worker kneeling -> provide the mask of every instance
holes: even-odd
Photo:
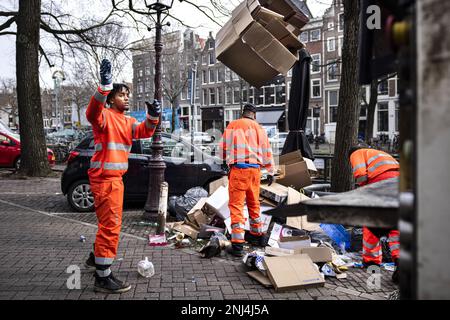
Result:
[[[262,222],[260,214],[260,207],[259,196],[261,173],[261,168],[266,168],[269,174],[268,179],[270,186],[274,181],[274,161],[272,152],[266,132],[256,121],[256,107],[251,104],[246,104],[243,109],[242,118],[231,122],[227,127],[222,137],[221,150],[221,154],[226,162],[230,169],[229,178],[229,208],[231,216],[231,248],[230,253],[239,257],[243,255],[243,245],[246,240],[253,245],[263,246],[263,241]],[[250,233],[246,236],[244,228],[245,226],[245,219],[243,211],[245,201],[246,202],[249,214],[250,229]]]
[[[356,179],[356,183],[361,186],[400,176],[399,175],[399,163],[390,155],[380,150],[372,149],[367,144],[360,144],[350,149],[349,154],[354,177]],[[370,228],[363,226],[363,263],[365,266],[376,265],[381,265],[382,261],[382,247],[380,241],[381,237],[388,234],[388,241],[392,259],[397,267],[392,278],[394,282],[398,282],[398,262],[400,246],[399,239],[400,235],[398,230],[389,230],[377,228]]]

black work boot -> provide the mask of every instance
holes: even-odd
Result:
[[[123,293],[128,291],[131,289],[131,285],[120,280],[114,277],[115,276],[111,273],[109,276],[105,277],[100,277],[96,272],[94,275],[95,278],[94,289],[95,292],[100,292],[114,294]]]
[[[95,257],[93,252],[90,252],[89,255],[88,259],[84,262],[84,265],[86,268],[95,270],[96,266],[95,265]]]
[[[238,257],[242,257],[244,254],[243,248],[243,244],[239,244],[233,243],[228,249],[228,253],[232,254],[234,256]]]
[[[256,246],[261,247],[265,246],[265,240],[263,236],[256,236],[250,233],[246,233],[245,236],[245,238],[246,242],[252,245]]]

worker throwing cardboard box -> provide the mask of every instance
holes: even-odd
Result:
[[[230,168],[229,181],[229,206],[231,217],[231,226],[232,230],[231,239],[232,244],[230,253],[236,256],[243,256],[243,244],[246,240],[251,243],[257,245],[262,245],[262,221],[260,215],[260,206],[259,197],[261,173],[260,172],[261,167],[266,168],[269,174],[268,177],[269,185],[274,182],[274,161],[272,152],[266,132],[256,121],[256,107],[251,104],[246,104],[243,109],[242,118],[231,122],[227,127],[223,135],[220,147],[223,159]],[[245,235],[245,220],[243,211],[244,205],[244,201],[246,201],[249,213],[250,225],[250,234]]]

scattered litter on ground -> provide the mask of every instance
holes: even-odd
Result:
[[[155,222],[140,221],[138,221],[140,222],[132,222],[131,225],[142,226],[147,226],[156,227],[157,225],[157,223]]]
[[[231,242],[226,238],[226,236],[219,232],[214,232],[207,244],[202,247],[199,252],[202,256],[204,258],[211,258],[220,254],[222,250],[226,249],[227,247],[231,246]]]
[[[152,246],[163,246],[167,245],[166,236],[165,234],[161,234],[157,235],[149,235],[149,245]]]
[[[79,241],[81,242],[85,242],[86,240],[85,236],[81,235]]]

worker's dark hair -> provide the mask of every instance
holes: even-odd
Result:
[[[124,88],[128,93],[128,94],[130,93],[130,89],[126,84],[120,83],[113,83],[113,88],[110,92],[107,97],[107,103],[110,104],[110,100],[114,97],[116,93],[121,92]]]
[[[352,146],[349,150],[348,154],[348,158],[350,157],[352,153],[360,149],[370,149],[371,147],[367,144],[363,142],[359,142],[358,144]]]

